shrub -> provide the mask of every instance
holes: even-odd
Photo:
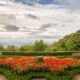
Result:
[[[43,56],[38,56],[37,59],[38,64],[39,63],[43,62]]]
[[[38,51],[30,52],[18,51],[8,51],[10,52],[5,51],[1,53],[4,55],[14,55],[27,56],[54,56],[67,55],[71,55],[75,52],[73,51]],[[75,54],[77,52],[76,50]]]

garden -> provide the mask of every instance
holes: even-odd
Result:
[[[39,56],[35,56],[31,55],[32,56],[26,55],[27,56],[21,55],[10,55],[9,53],[5,55],[4,56],[4,51],[3,53],[0,57],[0,73],[4,75],[5,76],[7,80],[74,80],[73,78],[76,74],[80,74],[80,56],[74,55],[76,54],[71,55],[67,54],[69,55],[55,55],[56,56],[52,55],[44,56],[43,55]],[[61,54],[64,53],[63,51]],[[78,79],[75,80],[79,80],[80,78]],[[57,53],[59,54],[59,52]],[[55,54],[57,54],[56,52]]]

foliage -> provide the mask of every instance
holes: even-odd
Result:
[[[0,51],[4,51],[5,49],[1,44],[0,47]]]
[[[14,45],[8,45],[6,49],[6,51],[17,51],[19,49]]]
[[[7,78],[9,80],[31,80],[31,78],[36,77],[41,77],[39,78],[44,77],[48,79],[46,80],[71,80],[74,75],[80,73],[80,68],[75,69],[71,70],[63,70],[65,71],[58,74],[53,73],[49,72],[29,72],[27,73],[26,71],[25,75],[18,75],[14,72],[11,70],[6,69],[2,68],[0,68],[0,73],[4,74]]]
[[[23,45],[19,47],[18,47],[14,45],[9,45],[6,47],[4,48],[1,44],[0,47],[0,51],[80,51],[80,30],[78,30],[78,31],[69,35],[67,35],[62,39],[61,39],[57,42],[52,43],[54,44],[48,44],[44,43],[44,41],[43,40],[39,40],[38,42],[38,40],[34,42],[35,43],[30,45],[26,44],[28,45]]]
[[[44,42],[43,40],[39,40],[41,41],[36,41],[34,44],[34,51],[44,51],[47,46]]]
[[[59,40],[59,41],[52,44],[53,49],[51,50],[56,51],[54,50],[59,51],[80,51],[80,30],[75,33],[73,33],[64,37],[64,38]]]
[[[32,45],[24,45],[20,47],[19,50],[20,51],[33,51],[33,47],[35,46]]]
[[[38,63],[43,62],[43,56],[37,56],[37,61]]]
[[[17,51],[18,52],[14,51],[3,51],[2,54],[4,55],[8,55],[6,56],[10,55],[8,56],[12,55],[25,56],[60,56],[63,55],[61,56],[67,55],[65,56],[69,55],[72,55],[73,53],[77,53],[77,51],[44,51],[46,52],[42,51],[34,51],[30,52],[32,51],[29,52]]]

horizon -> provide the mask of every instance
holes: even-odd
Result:
[[[18,47],[26,45],[32,45],[37,41],[39,41],[43,39],[38,39],[40,40],[30,41],[11,41],[3,42],[5,41],[0,42],[0,46],[1,45],[5,47],[7,47],[9,45],[14,45]],[[50,45],[55,43],[56,42],[57,42],[62,39],[66,36],[68,35],[65,35],[64,37],[58,40],[52,41],[47,41],[43,40],[44,42],[45,44]],[[72,33],[71,32],[71,34],[72,34]],[[70,35],[70,34],[69,33],[69,35]]]

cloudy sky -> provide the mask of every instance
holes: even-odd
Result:
[[[45,42],[50,43],[57,41],[62,38],[66,35],[74,32],[80,29],[80,0],[0,0],[0,43],[3,44],[24,44],[30,42],[35,42],[33,41],[43,39]]]

